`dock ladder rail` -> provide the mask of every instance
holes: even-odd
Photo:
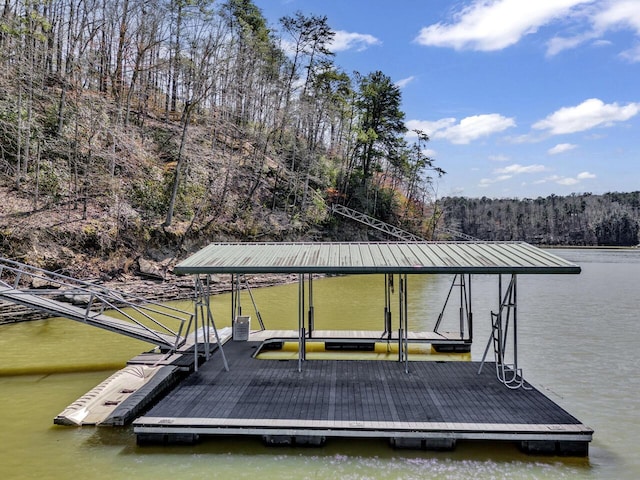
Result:
[[[76,279],[62,274],[42,269],[0,257],[0,298],[53,316],[66,318],[151,343],[169,351],[176,351],[185,344],[187,334],[193,323],[193,313],[112,289],[93,283]]]
[[[387,223],[361,212],[354,210],[343,205],[334,203],[331,207],[331,212],[335,213],[373,228],[377,230],[381,231],[402,241],[411,242],[425,242],[424,238],[393,225]],[[478,242],[481,240],[467,234],[447,228],[436,228],[435,232],[452,236],[464,240]]]
[[[516,296],[517,288],[516,275],[513,274],[505,295],[501,299],[498,313],[491,311],[491,331],[478,372],[480,374],[491,346],[493,346],[496,374],[498,380],[510,389],[531,389],[524,380],[522,368],[518,367],[517,352],[517,305]],[[513,342],[512,364],[506,360],[507,342],[510,336]],[[502,280],[500,276],[499,292],[502,290]]]
[[[422,242],[426,241],[422,237],[406,231],[365,214],[339,204],[333,204],[331,208],[331,212],[339,214],[345,217],[359,222],[397,238],[403,241],[414,242]]]

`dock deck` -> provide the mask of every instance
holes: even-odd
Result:
[[[225,372],[218,352],[146,414],[133,422],[139,443],[175,443],[195,441],[204,436],[247,435],[262,437],[267,443],[302,444],[321,444],[329,437],[364,437],[387,438],[398,447],[425,448],[453,448],[457,440],[501,440],[518,442],[525,451],[570,455],[587,455],[593,431],[564,410],[535,388],[511,390],[497,380],[492,364],[486,363],[480,375],[478,362],[411,362],[408,375],[400,363],[389,361],[314,360],[305,362],[300,373],[293,361],[253,359],[260,342],[228,342],[224,347],[231,369]]]

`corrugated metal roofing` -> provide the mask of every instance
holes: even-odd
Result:
[[[336,273],[344,274],[387,273],[469,273],[493,274],[506,273],[531,274],[580,274],[580,267],[544,250],[523,242],[446,242],[340,243],[317,243],[297,242],[293,243],[212,243],[176,266],[174,271],[179,274],[260,273]]]

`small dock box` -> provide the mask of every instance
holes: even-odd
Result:
[[[251,316],[237,316],[236,317],[233,323],[233,341],[248,341],[250,330],[250,326]]]

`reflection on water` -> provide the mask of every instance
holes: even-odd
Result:
[[[454,452],[395,451],[381,440],[331,440],[320,449],[266,448],[256,439],[218,439],[187,447],[137,447],[131,429],[53,427],[53,417],[135,355],[150,348],[147,344],[61,319],[2,326],[0,330],[0,412],[1,478],[158,478],[168,476],[180,478],[448,478],[640,478],[640,459],[636,456],[640,424],[638,415],[640,383],[635,345],[640,329],[638,322],[640,251],[598,251],[558,250],[558,254],[583,266],[581,276],[520,276],[519,281],[520,362],[528,379],[596,431],[589,459],[567,459],[525,456],[509,443],[460,443]],[[317,329],[382,329],[384,301],[383,279],[377,276],[327,278],[313,282]],[[452,279],[427,276],[409,278],[409,312],[412,329],[432,329]],[[268,328],[295,328],[297,321],[297,284],[253,291],[259,310]],[[487,276],[473,276],[475,338],[471,358],[480,360],[489,332],[489,309],[496,307],[496,278]],[[214,313],[219,326],[229,325],[228,296],[214,297]],[[243,296],[243,314],[255,315],[249,298]],[[447,313],[447,322],[457,323],[457,306]]]

